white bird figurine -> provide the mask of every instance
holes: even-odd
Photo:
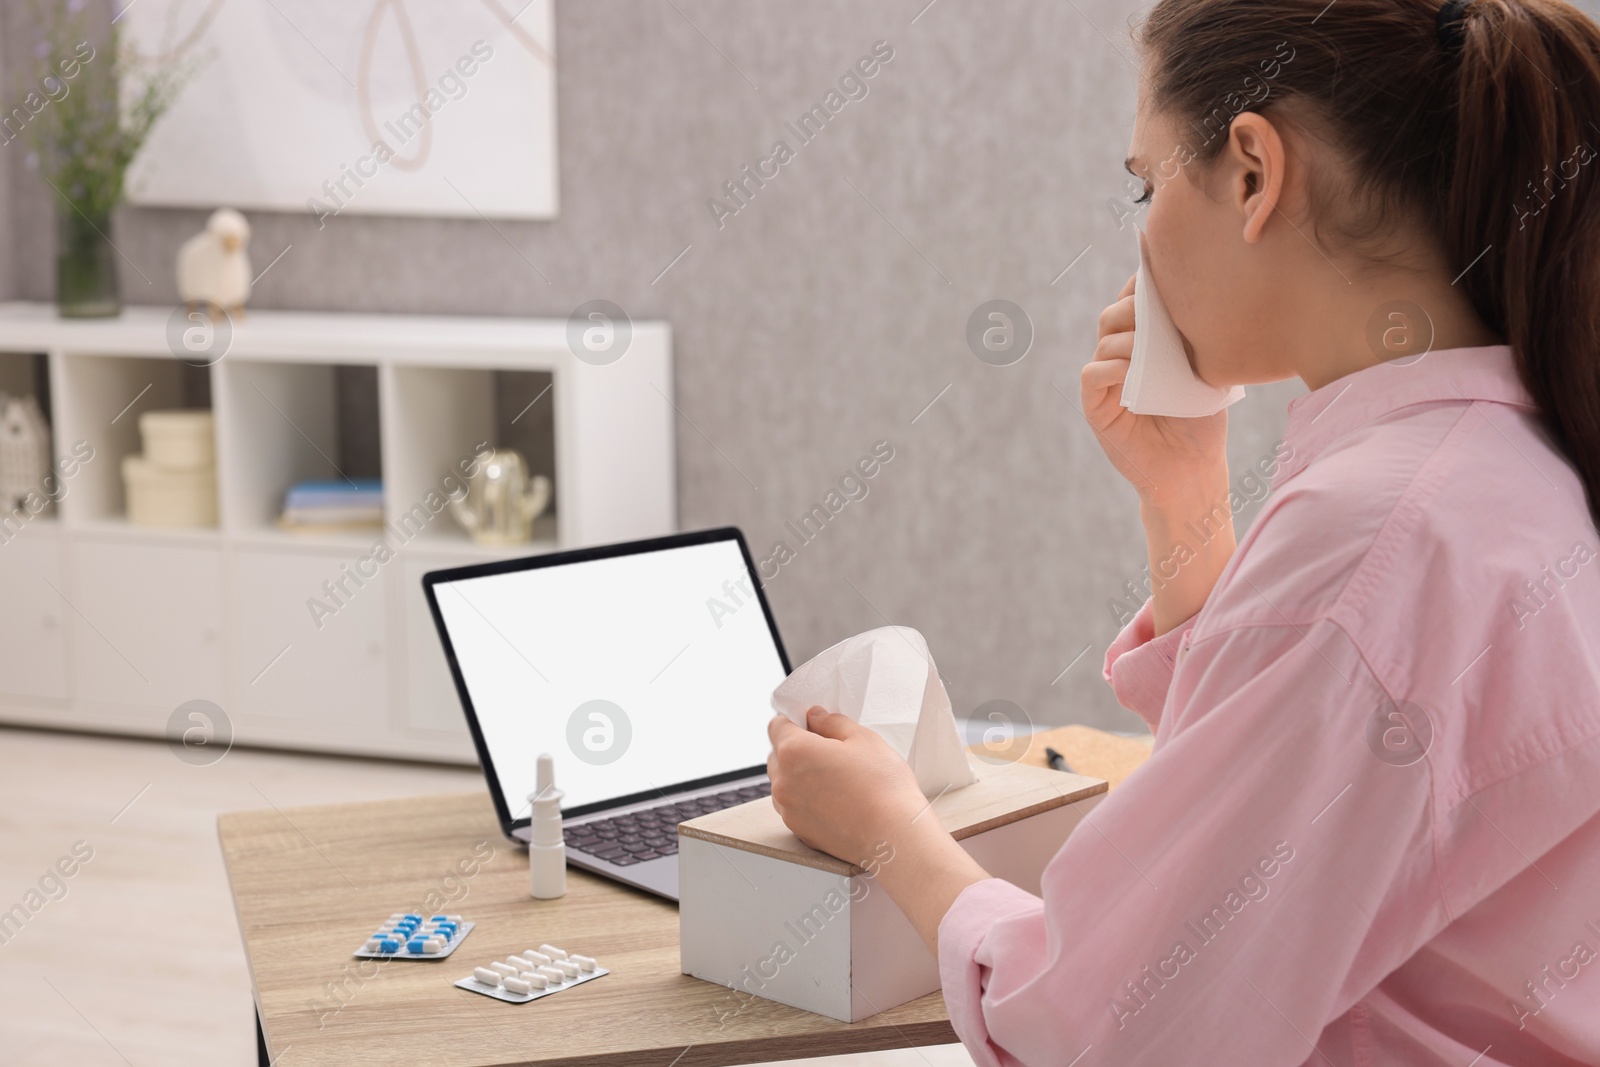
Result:
[[[250,235],[250,226],[242,214],[230,208],[222,208],[211,214],[204,231],[188,239],[180,248],[177,261],[177,279],[180,298],[190,310],[208,306],[218,312],[240,317],[251,290],[252,272],[246,249]]]

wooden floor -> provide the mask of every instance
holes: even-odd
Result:
[[[0,728],[0,914],[19,904],[37,906],[22,929],[0,931],[0,1061],[8,1064],[145,1065],[205,1064],[209,1067],[252,1067],[256,1062],[249,979],[214,830],[218,812],[453,792],[478,788],[483,781],[476,770],[235,750],[210,767],[184,764],[163,743]],[[970,1067],[972,1060],[959,1045],[796,1062],[840,1067]],[[54,875],[56,864],[75,847],[93,855],[65,880]]]

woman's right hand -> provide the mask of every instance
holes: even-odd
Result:
[[[1150,567],[1154,634],[1163,635],[1198,614],[1235,549],[1226,455],[1227,411],[1196,419],[1134,414],[1121,406],[1122,387],[1128,373],[1133,348],[1135,275],[1124,287],[1117,301],[1101,313],[1095,357],[1082,369],[1081,389],[1084,414],[1113,464],[1139,493]]]
[[[1121,390],[1129,370],[1135,326],[1134,299],[1137,275],[1130,278],[1116,301],[1101,312],[1095,353],[1080,375],[1083,412],[1112,464],[1134,487],[1146,507],[1161,510],[1190,509],[1200,497],[1214,492],[1219,474],[1226,494],[1227,409],[1207,417],[1183,418],[1135,414],[1121,406]]]

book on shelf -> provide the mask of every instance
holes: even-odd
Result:
[[[383,493],[382,481],[375,479],[351,479],[323,481],[302,481],[291,486],[285,495],[285,508],[331,507],[359,507],[364,506],[381,508]]]
[[[308,481],[297,483],[288,490],[279,519],[279,526],[290,531],[321,532],[336,530],[365,530],[381,527],[384,520],[382,482],[375,479],[348,479],[337,481]]]

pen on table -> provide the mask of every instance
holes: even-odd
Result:
[[[1046,762],[1049,767],[1062,772],[1073,773],[1062,754],[1052,747],[1045,747]]]

